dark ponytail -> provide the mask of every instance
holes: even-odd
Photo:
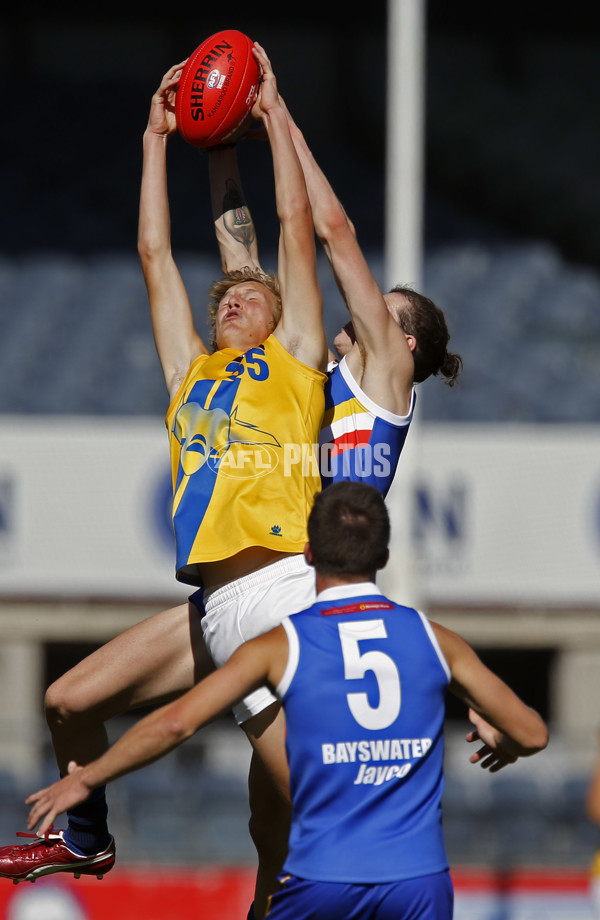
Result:
[[[463,365],[462,358],[457,354],[446,351],[450,336],[444,314],[431,299],[407,286],[397,285],[389,292],[401,294],[408,302],[400,306],[395,317],[405,334],[415,337],[416,344],[413,354],[415,366],[414,382],[420,383],[432,375],[443,377],[447,386],[454,386],[461,374]]]

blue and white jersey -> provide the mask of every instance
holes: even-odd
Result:
[[[451,674],[431,626],[423,613],[388,601],[373,583],[340,586],[321,592],[313,606],[282,621],[289,640],[288,665],[277,691],[285,708],[293,815],[285,872],[304,879],[353,883],[391,882],[445,871],[448,867],[441,822],[443,772],[445,698]]]
[[[365,394],[350,372],[345,358],[328,370],[328,379],[325,385],[325,409],[319,437],[322,487],[326,487],[333,482],[344,481],[364,482],[377,488],[385,498],[392,482],[413,415],[416,399],[416,392],[413,387],[410,410],[406,416],[399,416],[379,406]]]

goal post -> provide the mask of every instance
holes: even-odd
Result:
[[[387,19],[386,165],[385,172],[385,239],[384,246],[386,291],[398,283],[406,283],[420,290],[422,275],[423,249],[424,98],[425,88],[426,0],[388,0]],[[392,525],[392,537],[390,561],[379,577],[382,589],[396,600],[417,607],[421,606],[421,594],[411,533],[414,499],[414,485],[419,453],[419,410],[418,406],[387,501]]]

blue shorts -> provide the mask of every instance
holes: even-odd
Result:
[[[266,917],[270,920],[451,920],[453,913],[453,887],[449,872],[445,871],[437,874],[388,883],[356,884],[304,880],[284,873],[279,876],[277,891],[272,895]]]

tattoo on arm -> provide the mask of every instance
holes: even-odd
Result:
[[[224,226],[228,233],[248,251],[256,238],[255,228],[251,217],[244,200],[241,190],[231,178],[226,184],[226,192],[223,199],[223,220]]]

